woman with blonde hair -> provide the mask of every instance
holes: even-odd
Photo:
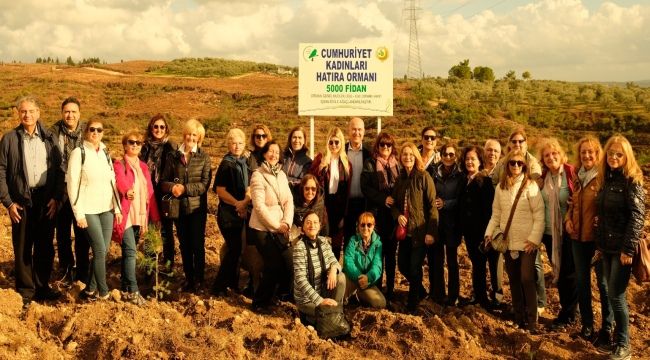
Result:
[[[604,151],[606,158],[601,164],[597,178],[602,185],[596,199],[597,214],[596,241],[598,249],[602,254],[601,264],[607,285],[608,298],[614,315],[615,324],[613,343],[601,345],[600,349],[612,349],[610,359],[629,359],[631,352],[629,341],[629,312],[626,297],[626,290],[630,279],[633,257],[643,236],[645,208],[645,195],[643,187],[643,174],[635,158],[631,145],[627,139],[621,135],[614,135],[605,143]]]
[[[591,276],[591,263],[596,251],[596,244],[594,234],[594,228],[596,217],[596,196],[601,187],[598,178],[598,172],[603,156],[603,152],[599,139],[589,135],[582,138],[577,142],[576,149],[577,158],[576,162],[577,176],[574,181],[573,192],[565,220],[565,228],[571,240],[572,253],[576,270],[577,295],[582,327],[579,335],[584,339],[590,341],[594,334],[593,324],[594,318],[592,307]],[[596,278],[601,300],[602,325],[594,345],[609,344],[613,317],[607,294],[606,287],[601,266],[595,266]]]
[[[415,312],[418,304],[427,295],[422,283],[423,272],[422,268],[427,246],[433,245],[438,238],[438,211],[435,205],[436,191],[432,178],[424,169],[424,165],[417,147],[412,142],[406,142],[400,148],[399,157],[403,170],[400,174],[394,188],[392,196],[394,200],[391,210],[394,219],[398,221],[398,226],[405,228],[406,235],[404,239],[399,239],[398,264],[400,271],[409,280],[409,290],[407,304],[408,312]]]
[[[319,180],[320,186],[324,191],[325,197],[325,205],[330,226],[330,235],[332,239],[332,249],[337,259],[340,257],[343,241],[344,217],[349,196],[350,184],[352,173],[352,168],[346,154],[344,145],[345,141],[343,133],[339,128],[333,128],[328,133],[325,151],[318,154],[312,163],[310,173],[314,175]]]
[[[508,245],[504,255],[506,268],[510,281],[511,292],[516,324],[519,328],[524,328],[534,333],[538,332],[537,325],[538,317],[536,303],[537,294],[535,286],[535,261],[544,229],[544,202],[537,183],[530,179],[529,170],[525,158],[525,154],[517,149],[505,155],[504,162],[507,166],[501,177],[499,185],[496,189],[492,209],[492,214],[484,235],[485,243],[489,245],[495,235],[502,233],[506,240]]]
[[[177,229],[184,271],[186,280],[182,290],[188,292],[200,291],[204,281],[205,257],[205,231],[207,216],[207,192],[211,178],[211,162],[208,154],[202,150],[201,145],[205,135],[205,130],[202,124],[195,119],[190,119],[185,124],[183,130],[183,142],[176,151],[168,156],[166,166],[161,178],[161,189],[163,193],[169,194],[180,201],[180,216],[174,221]]]
[[[545,206],[545,228],[542,240],[553,269],[553,284],[557,284],[560,303],[560,310],[558,316],[552,321],[551,330],[559,330],[575,322],[578,298],[576,289],[575,268],[572,253],[571,244],[564,229],[564,220],[568,210],[568,204],[573,192],[576,176],[574,167],[568,163],[566,153],[556,138],[547,138],[542,140],[539,150],[539,157],[542,161],[542,174],[539,182]],[[539,261],[536,265],[538,277],[543,279],[543,270],[541,260],[538,256]]]

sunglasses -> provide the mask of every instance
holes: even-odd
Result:
[[[608,157],[616,158],[621,159],[625,156],[624,155],[623,153],[611,150],[610,149],[607,153]]]
[[[156,129],[164,130],[166,129],[166,125],[160,125],[154,124],[152,127],[152,128],[158,130]]]
[[[104,132],[102,127],[89,127],[88,130],[89,133],[95,132],[100,133]]]
[[[449,152],[447,153],[442,154],[442,157],[453,158],[457,155],[454,153]]]
[[[337,147],[340,143],[340,141],[338,140],[329,140],[329,145],[337,145]]]
[[[259,140],[261,139],[265,139],[267,138],[267,134],[254,134],[254,138]]]
[[[526,140],[525,139],[521,140],[516,140],[514,139],[509,141],[513,144],[522,144],[526,142]]]
[[[523,167],[525,164],[525,162],[520,160],[511,160],[507,163],[511,166],[515,167],[515,166],[519,167]]]
[[[305,191],[316,192],[317,190],[317,188],[315,187],[304,187],[303,190]]]
[[[438,137],[435,135],[423,135],[423,139],[428,141],[432,141],[436,139]]]
[[[140,146],[142,145],[142,141],[137,140],[133,140],[129,139],[127,141],[128,145],[133,145]]]
[[[360,223],[359,226],[363,228],[370,228],[374,227],[374,224],[372,223]]]
[[[393,145],[392,143],[380,142],[379,145],[379,147],[387,148],[391,148]]]

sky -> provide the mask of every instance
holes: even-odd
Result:
[[[105,0],[0,0],[0,61],[34,62],[37,57],[58,57],[63,61],[70,55],[76,62],[82,58],[97,57],[110,63],[122,60],[168,60],[185,57],[216,57],[267,62],[297,67],[299,43],[388,43],[394,48],[394,77],[404,77],[408,63],[410,23],[405,0],[362,1],[358,0]],[[513,69],[518,76],[528,70],[533,78],[572,81],[631,81],[650,80],[650,0],[412,0],[416,8],[417,28],[422,71],[427,76],[447,76],[449,68],[465,59],[470,59],[470,66],[487,66],[492,68],[498,78]]]

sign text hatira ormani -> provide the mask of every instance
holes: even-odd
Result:
[[[325,60],[325,71],[316,73],[316,81],[346,81],[369,82],[377,82],[377,72],[366,72],[368,69],[368,60]],[[330,58],[357,59],[369,59],[372,55],[372,49],[347,48],[345,49],[322,49],[320,53],[321,57],[326,59]],[[343,73],[342,69],[348,71]]]

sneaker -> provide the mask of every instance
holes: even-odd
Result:
[[[128,296],[128,301],[135,305],[140,306],[142,306],[146,304],[147,302],[142,296],[140,293],[141,292],[133,292],[135,293],[130,293]]]
[[[609,359],[612,360],[627,360],[631,359],[631,355],[630,346],[617,345],[614,347],[614,351],[610,354]]]

